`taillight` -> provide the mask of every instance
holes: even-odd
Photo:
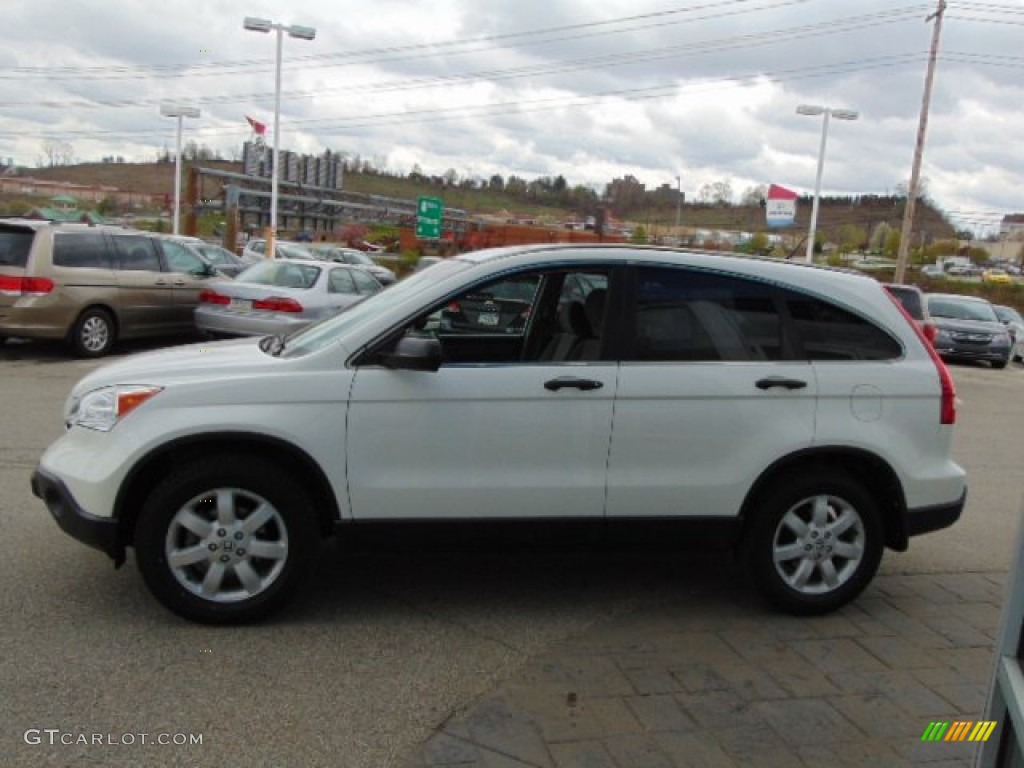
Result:
[[[271,311],[295,313],[299,313],[303,311],[302,305],[294,299],[283,297],[271,297],[266,299],[258,300],[253,300],[253,309]]]
[[[924,337],[929,343],[934,345],[937,335],[937,326],[933,323],[927,322],[923,324],[922,330]]]
[[[927,324],[925,328],[931,328],[931,339],[929,339],[928,333],[919,326],[904,308],[901,302],[886,290],[887,294],[923,343],[938,372],[941,390],[940,413],[940,423],[944,425],[953,425],[956,420],[956,409],[955,402],[956,398],[955,385],[947,367],[936,351],[932,342],[935,338],[936,328],[933,324]]]
[[[205,289],[200,292],[199,297],[200,303],[207,303],[221,305],[228,305],[230,302],[230,298],[215,291],[210,289]]]
[[[457,301],[453,301],[448,305],[447,310],[451,313],[456,313],[460,312],[460,307]]]
[[[11,295],[45,295],[51,293],[54,287],[53,281],[47,278],[31,277],[21,277],[0,275],[0,293]]]

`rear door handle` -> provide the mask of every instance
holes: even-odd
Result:
[[[544,383],[544,387],[550,391],[557,391],[564,388],[575,388],[584,391],[589,391],[599,389],[603,387],[603,383],[599,381],[566,376],[550,380]]]
[[[784,388],[788,390],[793,390],[805,388],[808,382],[800,380],[787,378],[779,376],[773,376],[758,380],[754,383],[759,389],[764,390],[775,388]]]

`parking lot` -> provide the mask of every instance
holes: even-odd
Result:
[[[952,366],[960,397],[955,456],[968,470],[970,493],[965,517],[953,528],[912,541],[909,553],[886,553],[879,578],[858,603],[831,617],[798,620],[771,614],[760,605],[727,558],[582,554],[323,557],[314,590],[275,623],[249,628],[212,628],[184,623],[150,598],[131,562],[119,573],[104,556],[63,535],[29,489],[29,476],[42,450],[61,432],[61,404],[73,381],[103,363],[74,360],[56,345],[8,344],[0,348],[3,439],[0,443],[0,573],[5,631],[0,636],[0,751],[9,765],[387,765],[597,766],[901,764],[966,765],[969,746],[919,744],[929,720],[980,719],[999,602],[1022,510],[1021,457],[1024,453],[1024,367]],[[202,744],[153,744],[158,735],[202,735]],[[118,352],[133,355],[160,346],[147,342]],[[37,744],[24,736],[31,728],[44,734]]]

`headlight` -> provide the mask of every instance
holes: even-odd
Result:
[[[951,341],[951,337],[948,331],[943,329],[936,329],[935,341],[940,341],[948,343],[952,342]]]
[[[125,416],[161,391],[163,387],[132,385],[120,385],[100,388],[86,393],[79,399],[73,402],[67,420],[68,426],[78,426],[104,432],[109,431]]]

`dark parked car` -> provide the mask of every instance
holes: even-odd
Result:
[[[934,344],[936,351],[944,358],[989,361],[994,368],[1001,369],[1006,367],[1010,360],[1012,344],[1009,331],[999,320],[991,303],[981,298],[951,294],[927,294],[927,307],[937,328]]]
[[[900,284],[888,283],[885,286],[888,291],[902,306],[922,331],[925,337],[934,344],[937,329],[930,316],[923,292],[917,286]]]
[[[1018,311],[1011,307],[1000,305],[992,305],[999,320],[1006,326],[1010,333],[1013,341],[1013,347],[1011,357],[1014,360],[1020,360],[1024,361],[1024,319]]]

